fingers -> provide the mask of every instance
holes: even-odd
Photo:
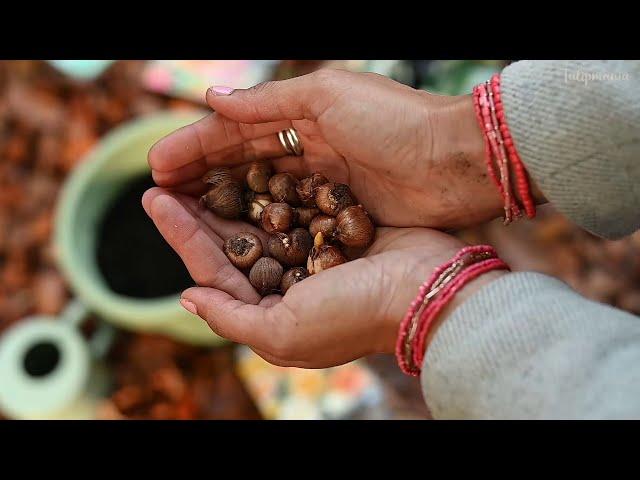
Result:
[[[173,192],[184,194],[194,197],[199,197],[206,193],[209,187],[202,182],[201,177],[186,183],[179,183],[175,186],[168,183],[170,182],[165,182],[164,188],[170,189],[172,193]]]
[[[215,289],[195,287],[185,290],[181,297],[181,302],[185,308],[204,319],[215,333],[232,341],[250,346],[256,353],[269,362],[276,365],[303,367],[309,366],[307,362],[290,357],[288,344],[292,342],[291,331],[281,325],[292,324],[289,318],[284,318],[284,309],[277,309],[281,304],[282,297],[278,295],[271,295],[263,299],[259,305],[250,305],[235,299],[226,293]]]
[[[309,362],[303,361],[294,361],[285,359],[281,359],[270,354],[270,353],[260,350],[256,348],[251,348],[256,354],[269,363],[278,366],[285,367],[308,368],[314,368]]]
[[[185,166],[173,172],[153,172],[153,179],[158,186],[169,189],[175,192],[193,196],[202,196],[210,187],[202,182],[203,175],[210,169],[209,167],[189,168],[192,166]],[[298,178],[303,178],[311,174],[311,170],[305,161],[299,157],[289,156],[274,159],[271,163],[275,172],[285,172],[290,173]],[[250,166],[245,164],[236,166],[231,169],[232,175],[242,183]]]
[[[235,342],[253,346],[259,349],[270,350],[272,346],[272,325],[267,314],[267,308],[261,304],[257,305],[248,304],[234,298],[227,293],[213,288],[191,288],[184,291],[181,298],[195,305],[198,315],[203,318],[214,332],[223,337]]]
[[[187,183],[197,179],[200,180],[206,172],[207,172],[208,168],[205,158],[201,158],[169,172],[152,170],[152,177],[155,183],[160,187],[172,187],[176,185]],[[204,183],[200,181],[200,186],[205,187]]]
[[[161,189],[151,189],[143,196],[143,205],[160,232],[169,244],[181,258],[192,277],[197,284],[217,288],[247,303],[257,304],[260,300],[260,296],[251,285],[247,277],[233,266],[221,250],[222,239],[217,233],[210,230],[207,225],[202,223],[190,208],[186,208],[180,201]]]
[[[210,228],[202,214],[207,211],[201,208],[200,209],[198,202],[193,197],[172,193],[160,188],[155,187],[148,190],[143,196],[142,201],[143,207],[148,215],[151,217],[150,206],[153,201],[157,196],[165,194],[171,195],[175,199],[187,210],[190,212],[193,217],[198,223],[199,227],[206,233],[219,248],[221,248],[225,240],[216,233]]]
[[[274,162],[274,166],[282,160],[278,157],[290,159],[290,163],[299,171],[300,157],[281,157],[286,154],[275,133],[271,135],[248,141],[236,146],[203,157],[170,171],[152,170],[153,179],[158,186],[170,188],[183,185],[202,178],[205,173],[212,168],[220,166],[226,166],[231,167],[235,177],[239,180],[243,179],[247,168],[246,164],[254,161],[277,158],[279,162]],[[199,192],[205,188],[201,183]]]
[[[169,171],[195,161],[203,157],[206,153],[201,132],[208,128],[212,128],[216,125],[215,114],[210,114],[200,120],[177,130],[166,136],[154,144],[151,148],[148,154],[148,160],[149,164],[153,170],[162,171]]]
[[[269,122],[283,120],[299,120],[303,119],[316,120],[348,86],[347,81],[350,74],[343,71],[324,69],[310,74],[286,80],[261,83],[249,89],[243,89],[233,90],[228,87],[212,87],[207,91],[206,99],[209,106],[223,115],[239,122],[252,123]]]
[[[161,188],[153,188],[147,192],[143,198],[143,204],[148,205],[153,197],[162,194],[168,194],[179,202],[198,222],[201,228],[212,237],[217,246],[221,249],[225,240],[240,232],[249,232],[258,236],[265,246],[270,236],[263,230],[241,220],[230,220],[219,217],[209,210],[200,206],[199,201],[191,196],[173,192],[168,192]]]
[[[255,234],[261,239],[264,249],[266,249],[269,236],[265,231],[246,222],[238,220],[229,220],[216,216],[212,211],[195,206],[198,210],[200,218],[206,223],[208,227],[216,233],[220,237],[225,240],[240,232],[247,232]],[[197,205],[197,203],[192,197],[182,196],[185,202],[190,202]]]
[[[198,121],[179,129],[158,141],[149,151],[148,161],[153,171],[168,172],[189,164],[214,153],[223,151],[228,148],[241,145],[245,142],[275,134],[280,130],[291,126],[289,121],[272,122],[255,125],[242,124],[224,117],[217,113],[212,113]]]

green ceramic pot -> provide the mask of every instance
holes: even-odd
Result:
[[[97,227],[111,202],[125,184],[149,170],[146,154],[155,142],[173,130],[202,118],[207,113],[200,111],[185,111],[156,114],[129,122],[107,135],[76,169],[65,184],[58,207],[55,225],[55,239],[57,255],[60,267],[78,298],[91,310],[110,322],[127,329],[165,334],[181,341],[199,345],[214,345],[225,341],[212,332],[201,319],[186,312],[179,304],[179,294],[160,299],[138,299],[122,296],[111,291],[99,271],[96,258]]]

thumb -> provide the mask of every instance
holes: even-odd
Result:
[[[267,306],[248,304],[236,299],[227,293],[213,288],[199,287],[194,287],[186,290],[181,295],[180,304],[192,314],[200,316],[216,334],[229,340],[267,350],[271,347],[269,343],[271,339],[269,324],[266,320]]]
[[[285,120],[297,120],[306,119],[315,121],[326,109],[330,107],[338,96],[348,85],[350,73],[346,71],[323,69],[306,75],[286,80],[264,82],[247,89],[234,89],[223,86],[214,86],[208,89],[206,96],[206,100],[209,106],[217,112],[224,116],[241,123],[260,123]]]

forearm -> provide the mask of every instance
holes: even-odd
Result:
[[[610,307],[584,299],[560,281],[536,273],[513,273],[500,277],[482,288],[456,308],[438,327],[427,349],[421,379],[426,400],[434,418],[640,418],[640,323],[636,317]]]
[[[562,213],[582,227],[596,234],[610,238],[617,238],[631,233],[640,227],[640,107],[640,62],[634,61],[519,61],[506,68],[502,74],[502,95],[507,121],[517,149],[531,176],[548,200]]]

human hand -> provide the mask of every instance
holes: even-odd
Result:
[[[433,95],[409,87],[379,75],[333,70],[321,70],[314,73],[288,80],[267,82],[246,90],[235,90],[212,87],[207,93],[207,101],[214,113],[163,138],[150,150],[149,159],[154,179],[159,186],[194,195],[204,193],[205,188],[200,179],[207,170],[216,166],[232,166],[237,176],[246,170],[248,163],[260,159],[271,158],[276,171],[288,171],[300,177],[319,171],[331,180],[348,184],[379,226],[423,226],[441,228],[458,228],[481,223],[503,214],[502,198],[486,172],[482,134],[476,120],[470,95],[455,97]],[[279,130],[291,127],[296,129],[304,146],[304,157],[287,156],[276,135]]]
[[[204,319],[214,332],[233,341],[246,344],[267,361],[277,365],[310,368],[323,368],[338,365],[372,353],[393,353],[400,322],[419,287],[435,268],[453,256],[464,245],[458,239],[434,230],[415,228],[378,228],[375,241],[360,258],[316,274],[292,286],[285,295],[269,295],[263,298],[254,289],[245,275],[232,265],[221,250],[224,240],[238,232],[248,231],[260,236],[265,244],[268,234],[244,222],[221,219],[209,211],[198,207],[197,200],[187,195],[169,192],[161,188],[153,188],[144,195],[143,205],[161,233],[181,257],[198,286],[182,293],[183,306]],[[440,316],[440,322],[464,297],[501,272],[490,272],[469,284]]]

